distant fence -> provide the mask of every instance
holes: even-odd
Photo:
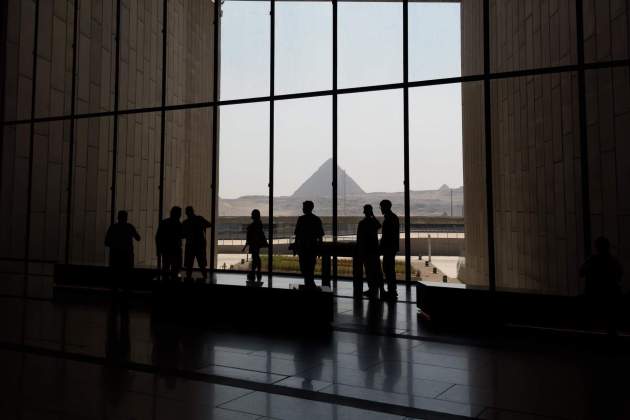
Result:
[[[464,234],[442,233],[431,234],[431,255],[450,256],[464,256]],[[428,255],[429,247],[429,234],[418,233],[416,236],[412,235],[411,240],[411,256]],[[218,253],[225,254],[241,254],[245,241],[243,240],[220,240],[218,243]],[[289,254],[292,252],[288,248],[291,239],[282,239],[274,240],[274,254]],[[405,251],[405,242],[402,238],[400,241],[400,255],[404,255]],[[339,238],[340,241],[352,241],[356,238],[347,237]]]
[[[419,238],[426,238],[428,233],[435,237],[441,237],[445,238],[452,237],[442,235],[464,235],[464,222],[462,217],[418,217],[411,218],[410,230],[412,239]],[[230,243],[221,241],[237,241],[245,239],[246,229],[251,220],[247,217],[220,217],[217,221],[217,230],[216,237],[220,245],[238,244],[238,242]],[[274,238],[279,240],[278,244],[287,243],[292,237],[297,217],[289,216],[274,218]],[[338,237],[353,241],[358,223],[362,217],[340,217],[338,221]],[[322,217],[325,232],[332,233],[332,217]],[[404,232],[404,225],[401,217],[401,237]],[[268,233],[268,224],[264,224],[264,229]],[[459,239],[460,236],[453,236]]]

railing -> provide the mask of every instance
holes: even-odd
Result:
[[[410,239],[426,239],[430,237],[433,239],[465,239],[465,233],[459,232],[411,232]],[[245,239],[219,239],[216,243],[220,246],[245,246]],[[287,245],[293,242],[293,238],[277,238],[273,240],[273,245]],[[338,237],[338,242],[349,242],[356,241],[356,235],[343,235]],[[328,235],[324,237],[324,242],[332,242],[332,236]],[[403,239],[402,234],[400,239]],[[381,236],[379,233],[379,239]]]

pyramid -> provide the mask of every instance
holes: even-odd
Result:
[[[322,164],[316,172],[312,175],[293,193],[292,197],[301,198],[328,198],[332,197],[332,159],[329,159]],[[337,166],[338,186],[338,196],[357,195],[362,195],[366,193],[363,190],[344,170]]]

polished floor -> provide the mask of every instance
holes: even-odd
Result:
[[[479,418],[488,419],[587,419],[630,418],[630,355],[625,346],[600,340],[586,342],[569,337],[523,336],[480,336],[464,332],[447,335],[426,330],[418,321],[415,304],[408,302],[389,304],[337,297],[335,320],[331,334],[269,335],[250,330],[193,328],[169,323],[153,323],[148,303],[137,297],[125,302],[112,302],[106,297],[87,296],[71,299],[0,297],[0,419],[301,419]],[[241,281],[237,276],[222,281]]]

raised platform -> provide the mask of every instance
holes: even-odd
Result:
[[[565,329],[584,329],[592,319],[597,319],[599,314],[595,313],[583,296],[544,295],[525,291],[499,290],[490,294],[489,289],[461,284],[445,284],[426,282],[419,282],[416,287],[417,306],[423,318],[438,326],[459,328],[464,327],[483,329],[499,325]],[[618,327],[626,327],[630,325],[630,314],[628,310],[629,297],[625,296],[619,312]]]
[[[252,287],[195,283],[169,283],[159,282],[153,289],[153,313],[156,320],[174,320],[184,322],[238,325],[267,330],[290,330],[297,333],[302,328],[318,328],[330,326],[334,318],[333,296],[331,292],[282,289],[263,287]]]
[[[54,271],[54,282],[55,286],[110,289],[112,287],[114,274],[109,267],[84,265],[56,264]],[[128,278],[124,279],[125,288],[132,291],[152,291],[160,272],[156,269],[134,268]]]
[[[186,282],[167,282],[158,280],[159,271],[148,269],[133,269],[124,281],[125,289],[130,291],[151,292],[147,295],[154,316],[153,320],[158,322],[173,321],[189,324],[210,324],[249,327],[296,332],[305,327],[311,328],[329,328],[334,316],[333,292],[317,290],[286,289],[218,284],[210,284],[196,281]],[[80,289],[84,291],[98,293],[112,288],[112,271],[107,267],[72,265],[56,265],[55,270],[55,288],[60,289]]]

